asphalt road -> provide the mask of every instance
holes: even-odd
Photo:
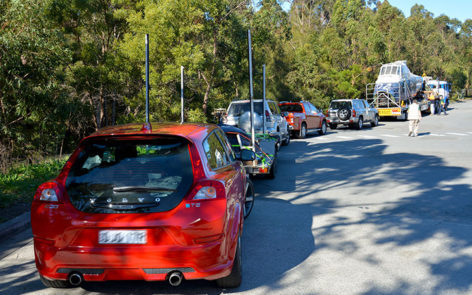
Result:
[[[80,288],[65,291],[43,288],[35,269],[30,231],[25,231],[0,242],[0,294],[7,294],[268,294],[472,294],[472,101],[452,104],[449,116],[426,116],[420,124],[420,136],[415,138],[407,137],[408,122],[382,121],[380,126],[359,131],[347,129],[330,130],[326,136],[315,135],[303,140],[294,140],[279,153],[279,170],[275,180],[255,180],[257,198],[253,212],[246,222],[243,240],[243,284],[236,290],[221,290],[209,281],[187,281],[177,288],[173,288],[162,282],[118,282],[85,284]]]

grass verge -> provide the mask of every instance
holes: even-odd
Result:
[[[40,184],[57,176],[64,165],[66,161],[66,158],[59,159],[47,160],[41,163],[28,165],[22,164],[14,167],[4,174],[0,174],[0,210],[4,211],[11,207],[20,204],[28,204],[32,201],[35,191]],[[8,220],[11,216],[4,216],[3,213],[0,217],[0,223]]]

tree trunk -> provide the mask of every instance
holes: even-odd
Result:
[[[112,102],[112,125],[114,126],[116,122],[116,98],[114,95]]]
[[[201,75],[203,78],[207,86],[206,87],[203,104],[202,109],[205,115],[207,114],[208,103],[210,90],[211,90],[211,86],[208,80],[202,72]]]

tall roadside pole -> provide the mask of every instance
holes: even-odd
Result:
[[[248,34],[249,60],[249,68],[250,88],[250,109],[251,135],[251,143],[253,151],[255,152],[255,138],[254,117],[254,109],[253,86],[252,65],[252,49],[251,34],[250,30],[248,30]]]
[[[264,63],[263,68],[263,112],[262,116],[263,118],[263,134],[266,134],[266,112],[265,108],[266,102],[266,66]]]
[[[149,34],[146,34],[145,37],[145,62],[146,88],[146,123],[149,127],[150,122],[149,121]]]
[[[184,123],[184,68],[185,67],[181,66],[181,124]]]

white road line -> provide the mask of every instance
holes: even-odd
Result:
[[[337,138],[344,139],[353,139],[353,137],[343,136],[337,136]]]
[[[398,138],[399,136],[387,134],[381,134],[381,136],[394,138]]]
[[[316,137],[317,140],[327,141],[328,139],[329,138],[323,137]]]
[[[452,133],[445,133],[451,135],[463,136],[467,136],[467,134],[460,133],[456,133],[450,132]]]
[[[472,134],[472,132],[468,132],[466,133]]]
[[[438,137],[443,137],[446,135],[440,134],[436,134],[432,133],[428,135]]]

